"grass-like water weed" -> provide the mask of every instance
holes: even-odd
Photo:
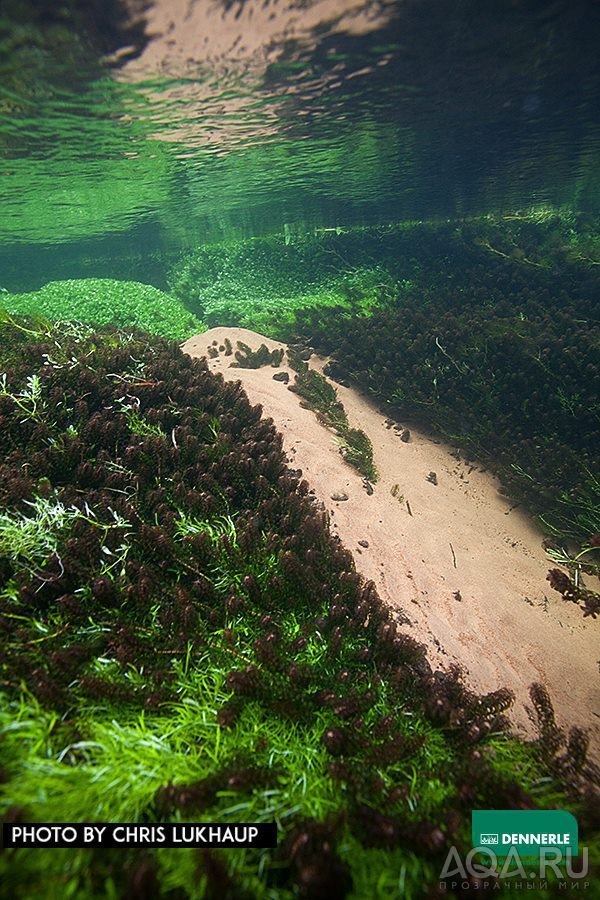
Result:
[[[291,353],[291,360],[297,370],[293,384],[287,388],[298,394],[315,410],[320,421],[327,427],[332,429],[340,438],[340,452],[346,461],[372,482],[377,480],[377,472],[373,462],[373,448],[369,437],[360,429],[350,427],[343,405],[338,399],[336,391],[323,375],[306,366],[302,366],[300,360]]]
[[[357,574],[351,558],[307,497],[307,486],[286,468],[280,437],[236,385],[211,375],[204,363],[186,358],[176,346],[134,331],[28,332],[16,330],[5,343],[10,359],[10,393],[15,396],[41,368],[48,401],[37,418],[25,417],[10,395],[0,397],[7,454],[0,461],[0,621],[5,649],[0,665],[1,797],[2,814],[25,821],[276,821],[280,846],[274,851],[9,851],[0,857],[0,872],[15,896],[129,897],[141,880],[159,896],[178,891],[195,898],[220,895],[278,898],[331,894],[360,898],[400,889],[409,898],[432,884],[451,843],[467,851],[472,807],[535,808],[557,802],[581,810],[585,840],[595,839],[585,800],[589,777],[582,733],[560,734],[543,689],[533,696],[542,726],[538,743],[526,745],[506,735],[507,691],[478,697],[466,690],[457,671],[432,672],[423,648],[395,626],[372,585]],[[122,410],[125,381],[127,388],[129,412]]]

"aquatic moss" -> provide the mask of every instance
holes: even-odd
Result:
[[[285,244],[281,236],[200,247],[185,254],[169,274],[170,291],[211,326],[235,326],[246,327],[275,338],[286,339],[294,330],[296,311],[307,308],[342,306],[346,311],[365,312],[395,297],[403,285],[385,265],[379,265],[371,256],[371,247],[363,247],[365,229],[351,235],[332,233],[296,236],[292,243]]]
[[[88,278],[51,282],[37,291],[23,294],[2,293],[2,304],[10,313],[40,315],[52,320],[76,320],[97,325],[113,324],[125,328],[137,328],[175,340],[183,340],[195,334],[206,330],[206,326],[182,304],[173,297],[152,286],[135,282]]]

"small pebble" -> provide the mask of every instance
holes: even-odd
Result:
[[[400,434],[400,440],[405,443],[410,441],[410,432],[408,429],[404,429]]]
[[[366,540],[359,540],[358,542],[359,546],[363,547],[364,548],[368,548],[369,546],[369,542]]]
[[[349,498],[347,494],[343,492],[335,492],[330,495],[332,500],[340,502],[343,501],[347,501]]]

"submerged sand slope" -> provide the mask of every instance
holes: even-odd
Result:
[[[284,448],[292,468],[299,468],[330,514],[332,526],[354,555],[357,569],[376,584],[381,597],[409,621],[409,634],[426,644],[431,664],[444,668],[457,661],[465,670],[469,686],[484,693],[507,685],[517,696],[512,718],[518,731],[530,734],[528,685],[541,680],[550,692],[560,726],[581,725],[589,729],[592,754],[597,758],[600,746],[600,693],[598,679],[598,627],[594,620],[584,619],[578,609],[550,590],[545,578],[549,567],[541,546],[541,537],[532,522],[499,493],[497,479],[455,456],[452,449],[411,428],[411,440],[405,444],[370,402],[353,389],[335,385],[352,426],[360,427],[371,437],[379,480],[369,496],[358,473],[343,461],[332,433],[319,424],[313,412],[299,406],[299,397],[273,378],[274,368],[248,369],[229,367],[234,358],[221,352],[217,358],[208,360],[209,368],[230,380],[240,380],[253,404],[260,403],[284,436]],[[243,341],[255,349],[265,342],[270,349],[285,346],[245,329],[217,328],[187,340],[182,349],[193,356],[205,356],[213,341]],[[320,371],[325,361],[313,357],[309,365]],[[347,493],[347,501],[332,501],[332,493]],[[427,478],[434,471],[437,485]],[[287,369],[285,357],[279,370]]]

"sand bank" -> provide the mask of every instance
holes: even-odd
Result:
[[[530,519],[499,493],[497,479],[459,456],[454,449],[410,427],[410,439],[407,443],[368,399],[352,389],[334,384],[352,426],[362,428],[372,440],[379,478],[371,495],[366,492],[361,475],[343,461],[334,437],[283,383],[273,380],[274,368],[248,369],[229,367],[234,358],[221,352],[217,358],[208,360],[209,368],[230,380],[240,380],[253,404],[259,403],[284,437],[284,448],[292,468],[299,468],[330,514],[331,526],[354,555],[357,570],[375,582],[380,595],[397,613],[412,636],[426,645],[431,664],[442,669],[456,662],[464,669],[467,685],[483,693],[507,686],[517,696],[511,715],[516,732],[531,736],[529,685],[536,680],[545,684],[553,701],[559,726],[581,725],[589,730],[591,756],[600,756],[600,702],[597,624],[550,589],[545,577],[550,566],[541,546],[542,536]],[[238,339],[257,349],[263,342],[271,349],[285,346],[246,329],[216,328],[188,340],[182,348],[192,356],[204,356],[215,339],[219,347],[227,336],[235,349]],[[321,371],[326,360],[313,356],[309,366]],[[334,493],[347,494],[347,501],[331,500]],[[287,370],[286,358],[278,370]]]

